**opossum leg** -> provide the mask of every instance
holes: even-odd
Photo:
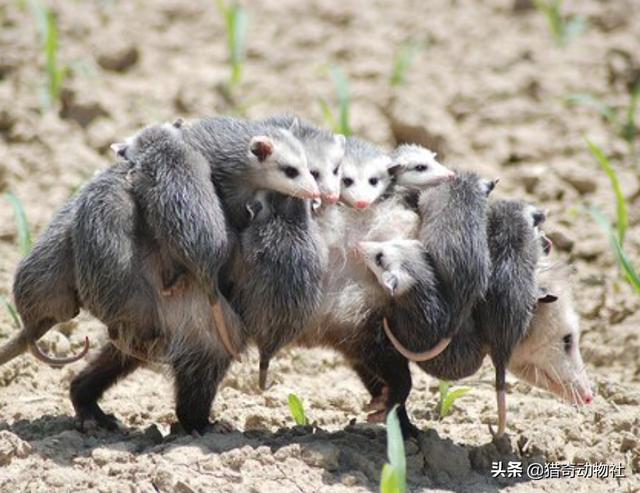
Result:
[[[388,324],[387,319],[383,317],[383,325],[385,333],[396,350],[407,359],[414,362],[422,362],[430,360],[436,357],[445,350],[451,341],[451,338],[443,338],[431,349],[421,352],[414,352],[408,349],[396,338]]]
[[[118,430],[118,422],[114,416],[103,412],[97,402],[106,390],[112,386],[120,379],[131,373],[140,366],[140,361],[124,354],[119,351],[111,344],[106,344],[101,350],[96,359],[92,362],[72,380],[70,388],[70,397],[76,413],[79,427],[83,431],[85,420],[94,420],[98,426],[111,430]]]
[[[83,349],[76,355],[65,358],[54,358],[47,355],[42,352],[35,341],[29,341],[28,345],[30,351],[35,358],[45,363],[55,367],[60,367],[80,360],[86,355],[89,349],[89,338],[85,336],[85,341]]]
[[[365,387],[372,397],[372,401],[379,398],[384,392],[386,387],[383,381],[364,364],[357,362],[352,365],[353,369],[357,374]],[[386,392],[385,397],[386,399]]]
[[[271,356],[263,355],[261,354],[260,358],[259,369],[259,387],[263,392],[267,388],[266,384]]]
[[[365,407],[365,411],[380,411],[386,409],[386,403],[388,399],[389,390],[388,386],[384,385],[381,392],[378,396],[372,398],[369,403]]]
[[[173,357],[172,363],[175,379],[176,403],[176,415],[184,431],[189,434],[194,431],[204,433],[209,426],[209,416],[212,404],[216,394],[218,386],[225,374],[232,359],[227,356],[221,357],[219,353],[212,354],[195,344]]]

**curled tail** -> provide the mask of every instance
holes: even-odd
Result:
[[[80,360],[87,354],[89,347],[89,339],[85,336],[85,343],[81,352],[76,355],[66,358],[54,358],[44,354],[37,345],[35,341],[28,338],[23,328],[19,333],[9,340],[5,345],[0,348],[0,365],[7,363],[28,350],[38,360],[53,366],[62,366]]]
[[[35,341],[27,341],[28,348],[33,356],[40,361],[55,367],[60,367],[80,360],[86,355],[89,349],[89,338],[85,336],[84,347],[78,354],[65,358],[53,358],[43,353],[37,345]]]

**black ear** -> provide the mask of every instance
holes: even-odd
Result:
[[[484,179],[480,182],[482,183],[482,188],[487,197],[488,196],[489,196],[499,182],[501,180],[497,179],[493,180]]]
[[[537,209],[535,209],[532,213],[533,225],[535,226],[533,227],[538,226],[543,223],[546,219],[546,215],[544,211]]]
[[[127,151],[129,146],[125,143],[114,143],[110,145],[110,149],[118,156],[124,158],[126,158]]]
[[[558,296],[555,295],[550,293],[546,288],[538,288],[538,303],[552,303],[558,300]]]
[[[185,121],[181,118],[177,118],[173,123],[173,126],[176,128],[180,128],[183,126],[184,122]]]
[[[391,176],[397,176],[397,175],[404,166],[400,164],[393,164],[387,168],[388,174]]]

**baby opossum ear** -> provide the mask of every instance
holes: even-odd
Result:
[[[538,289],[538,303],[550,303],[554,302],[558,300],[558,296],[555,295],[550,293],[546,288],[540,287]]]
[[[391,163],[391,164],[387,169],[388,174],[391,176],[396,176],[404,167],[404,165],[395,163]]]
[[[344,135],[340,134],[334,134],[334,142],[343,150],[345,149],[346,145],[346,138]]]
[[[272,140],[268,137],[264,136],[256,136],[251,139],[250,144],[250,150],[253,155],[257,157],[260,162],[265,161],[273,152],[273,144]]]
[[[118,156],[121,157],[126,158],[126,152],[128,148],[127,144],[123,142],[118,142],[120,143],[114,143],[110,145],[110,149]]]
[[[299,118],[295,117],[292,122],[288,130],[292,133],[294,133],[300,129],[300,123]]]
[[[387,290],[391,296],[394,296],[396,291],[398,287],[398,280],[397,276],[389,272],[384,272],[382,275],[382,279],[384,286]]]
[[[491,180],[487,179],[483,179],[482,181],[481,179],[481,186],[484,192],[488,197],[493,190],[494,190],[495,186],[499,183],[499,179]]]
[[[176,128],[180,128],[183,126],[184,122],[185,121],[181,118],[179,118],[175,120],[172,125]]]

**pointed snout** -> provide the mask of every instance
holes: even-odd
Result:
[[[330,193],[328,194],[322,194],[322,201],[328,204],[332,205],[338,202],[339,198],[339,194],[335,193]]]
[[[454,171],[449,171],[445,176],[445,180],[448,181],[452,181],[456,179],[457,175]]]

